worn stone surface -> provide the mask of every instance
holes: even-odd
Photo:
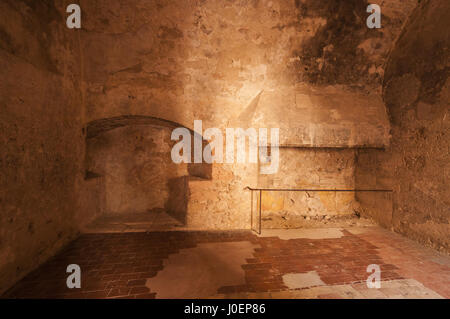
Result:
[[[80,40],[83,47],[84,71],[87,88],[87,119],[92,123],[116,117],[146,116],[192,128],[194,119],[203,120],[203,127],[279,127],[281,145],[316,147],[383,146],[389,143],[389,123],[380,93],[384,63],[391,44],[416,1],[381,3],[385,28],[372,31],[365,26],[366,1],[243,1],[209,2],[193,0],[187,1],[150,1],[134,0],[126,4],[116,1],[80,1],[84,16]],[[216,178],[208,181],[184,179],[172,182],[170,186],[177,199],[189,196],[188,202],[179,199],[173,209],[180,216],[186,210],[187,224],[197,228],[248,228],[251,195],[243,188],[256,185],[257,169],[250,164],[244,167],[216,164],[213,169]],[[314,211],[330,212],[337,207],[338,214],[352,212],[353,195],[323,194],[319,197],[304,201],[303,210],[314,200]],[[289,169],[278,176],[285,177],[293,173]],[[286,181],[284,185],[293,188],[297,184]],[[330,179],[326,185],[338,185]]]
[[[316,271],[312,271],[304,273],[294,273],[283,275],[283,281],[286,286],[290,289],[299,289],[308,287],[312,287],[325,285],[325,282],[321,281],[319,276]]]
[[[157,291],[157,298],[205,298],[215,294],[220,287],[245,284],[245,272],[241,266],[247,259],[252,257],[253,250],[259,246],[247,241],[241,242],[217,243],[211,243],[199,244],[196,248],[183,249],[177,254],[171,255],[164,263],[164,269],[158,273],[156,277],[147,279],[146,286],[153,291]]]
[[[393,49],[386,69],[384,81],[384,99],[388,109],[392,125],[392,145],[384,151],[368,150],[360,150],[357,161],[356,184],[384,188],[394,189],[393,202],[394,210],[389,209],[391,199],[376,198],[372,195],[362,195],[358,197],[367,213],[379,221],[385,226],[410,237],[448,252],[450,227],[449,202],[450,194],[448,183],[450,176],[449,145],[450,121],[449,114],[450,106],[449,53],[450,37],[448,31],[448,22],[450,18],[450,6],[449,1],[422,1],[413,13]]]
[[[308,237],[295,238],[288,229],[268,237],[259,237],[250,231],[185,231],[113,234],[84,234],[46,264],[25,278],[3,296],[3,298],[196,298],[319,298],[356,298],[450,298],[450,257],[421,246],[409,239],[376,226],[361,229],[349,228],[341,229],[341,236],[324,236],[323,229],[311,230]],[[78,261],[83,273],[80,289],[67,289],[65,267],[74,259]],[[380,265],[381,272],[381,289],[368,289],[366,281],[370,274],[366,268],[372,264]]]
[[[83,11],[83,26],[80,37],[86,84],[87,119],[91,123],[100,123],[105,119],[145,116],[175,123],[192,129],[194,119],[202,120],[204,129],[211,127],[275,127],[280,128],[280,141],[282,145],[316,147],[383,146],[389,143],[389,123],[380,92],[385,60],[390,47],[416,1],[381,3],[385,27],[380,30],[369,30],[364,22],[367,15],[365,1],[234,1],[218,2],[193,0],[185,1],[152,1],[134,0],[125,4],[119,0],[108,1],[79,1]],[[186,223],[194,228],[221,229],[249,227],[250,194],[244,191],[245,186],[256,186],[257,168],[251,165],[227,165],[215,164],[213,170],[213,180],[174,180],[170,185],[177,204],[170,208],[179,216],[186,215]],[[350,211],[353,196],[329,194],[321,194],[321,198],[313,199],[316,203],[314,210],[329,211],[338,206],[339,214]],[[87,132],[97,134],[95,128]],[[295,184],[285,182],[290,188]],[[283,173],[285,177],[293,171]]]
[[[267,293],[246,293],[222,295],[215,296],[215,298],[221,298],[230,299],[234,298],[251,299],[445,299],[444,297],[432,290],[426,287],[416,280],[410,279],[405,279],[385,281],[381,283],[383,288],[377,289],[367,288],[367,283],[363,283],[340,285],[309,287],[304,289]],[[388,288],[383,287],[388,286]]]
[[[280,166],[277,174],[265,175],[258,175],[258,186],[262,188],[283,189],[354,189],[354,150],[348,149],[287,148],[280,148]],[[306,218],[354,214],[355,196],[354,192],[310,192],[262,192],[262,209],[265,228],[280,224],[275,220],[282,218],[287,221],[291,220],[295,223],[298,216]],[[256,198],[256,208],[259,204],[258,192]]]
[[[187,1],[152,1],[134,0],[125,4],[119,0],[107,1],[80,1],[84,14],[81,38],[87,86],[87,114],[89,121],[123,115],[147,115],[176,122],[192,128],[193,119],[202,119],[207,126],[224,127],[245,121],[246,125],[281,127],[283,143],[295,145],[385,145],[388,141],[388,124],[379,92],[386,56],[403,23],[415,4],[416,0],[381,2],[384,25],[383,29],[368,29],[365,24],[367,2],[362,0],[346,1],[280,1],[234,1],[218,2],[191,0]],[[260,101],[252,103],[258,95]]]
[[[195,229],[246,229],[250,228],[251,218],[251,193],[245,187],[256,184],[258,169],[257,164],[252,164],[244,163],[242,164],[214,164],[212,170],[212,179],[208,180],[192,179],[188,181],[189,190],[187,210],[187,225]]]
[[[77,54],[79,47],[75,33],[70,33],[62,22],[65,9],[60,6],[61,1],[5,1],[0,2],[0,125],[0,292],[4,290],[55,253],[74,238],[78,230],[78,220],[75,215],[79,206],[78,190],[82,188],[83,178],[82,160],[84,152],[82,107],[83,103],[81,85],[79,60]]]
[[[409,236],[448,250],[448,148],[450,83],[448,79],[448,5],[442,0],[422,1],[400,33],[417,0],[370,1],[381,5],[383,29],[368,29],[365,25],[367,0],[231,0],[227,1],[169,0],[79,0],[82,10],[82,30],[69,30],[65,26],[67,0],[2,0],[0,4],[0,66],[2,70],[0,85],[0,210],[0,292],[41,263],[74,237],[80,228],[104,213],[125,214],[163,208],[185,226],[200,229],[227,229],[250,228],[251,195],[244,187],[259,185],[291,187],[308,186],[327,187],[394,188],[394,201],[383,195],[357,194],[365,212],[384,225]],[[281,146],[312,148],[307,150],[282,150],[280,173],[266,179],[259,175],[257,164],[173,165],[170,159],[169,131],[165,124],[192,128],[194,119],[203,120],[203,127],[279,127]],[[271,195],[263,198],[264,209],[273,213],[313,218],[319,215],[346,215],[355,211],[355,196],[323,193],[306,197]],[[355,165],[352,151],[338,148],[386,147],[385,151],[359,150]],[[327,152],[315,151],[314,147],[329,148]]]
[[[171,159],[171,149],[175,143],[170,138],[172,130],[168,127],[145,125],[119,127],[88,140],[87,149],[88,160],[87,169],[104,178],[104,187],[102,196],[105,200],[105,209],[107,214],[134,213],[140,213],[159,209],[164,210],[169,200],[173,200],[170,193],[169,180],[188,175],[187,164],[177,165]]]
[[[172,230],[180,230],[188,228],[184,224],[163,210],[152,210],[151,212],[135,213],[131,213],[127,214],[123,213],[117,214],[104,214],[97,218],[92,222],[81,228],[82,233],[114,233],[137,232],[163,231]]]
[[[274,230],[270,229],[264,229],[259,236],[264,237],[277,237],[283,240],[296,239],[300,238],[317,239],[327,239],[340,238],[344,235],[341,228],[334,228],[328,227],[322,229],[318,228],[306,229],[300,228],[302,229],[278,229]]]

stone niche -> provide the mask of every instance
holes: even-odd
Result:
[[[211,179],[212,165],[204,163],[199,164],[189,163],[175,164],[171,158],[171,151],[176,141],[171,141],[171,136],[174,125],[156,119],[139,117],[127,117],[121,118],[105,119],[88,125],[88,133],[86,157],[86,179],[102,181],[96,184],[96,206],[101,208],[102,214],[113,215],[123,215],[139,213],[167,212],[185,225],[188,213],[189,185],[190,180],[207,181]],[[192,135],[191,145],[196,136]]]
[[[350,148],[304,148],[282,147],[280,151],[280,165],[277,174],[258,176],[258,186],[262,188],[283,189],[354,189],[355,150]],[[263,192],[261,206],[263,214],[264,226],[269,227],[277,225],[277,220],[282,219],[295,221],[301,219],[338,217],[352,215],[355,202],[355,194],[351,192],[286,192],[276,191],[274,192]]]
[[[152,125],[137,125],[120,127],[100,134],[93,138],[88,139],[87,150],[87,167],[90,174],[104,179],[104,187],[102,193],[105,203],[104,207],[107,214],[119,214],[140,213],[165,209],[177,182],[183,183],[181,178],[189,174],[187,164],[176,165],[172,162],[170,155],[173,144],[170,138],[172,130],[167,127]]]

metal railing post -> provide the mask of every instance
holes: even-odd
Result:
[[[262,202],[262,190],[260,190],[260,194],[259,207],[259,234],[261,234],[261,228],[262,218],[261,214]]]
[[[251,229],[253,232],[253,190],[251,190]]]

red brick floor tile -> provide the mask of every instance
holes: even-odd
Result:
[[[131,288],[114,288],[110,290],[108,294],[108,297],[115,297],[124,296],[128,296],[131,290]]]
[[[333,285],[365,281],[370,274],[366,271],[369,264],[380,264],[383,279],[413,278],[444,296],[449,297],[448,284],[450,277],[450,267],[430,261],[437,255],[395,235],[376,228],[372,231],[356,236],[345,230],[342,238],[328,239],[298,239],[282,240],[276,237],[258,237],[247,231],[199,232],[165,232],[110,234],[86,234],[70,244],[66,249],[35,271],[31,273],[5,294],[2,298],[77,298],[157,298],[157,292],[152,292],[145,286],[147,279],[156,276],[158,272],[163,269],[164,261],[171,254],[177,253],[182,249],[195,247],[199,243],[240,241],[246,240],[258,245],[253,254],[242,266],[245,276],[245,283],[240,285],[220,287],[217,293],[281,291],[287,289],[283,282],[283,276],[290,273],[304,273],[315,270],[326,284]],[[79,264],[82,270],[82,288],[72,291],[66,287],[66,266],[73,263]]]
[[[128,281],[127,286],[130,287],[141,286],[145,285],[146,281],[145,279],[139,279],[137,280],[132,280]]]
[[[155,299],[156,297],[156,293],[146,293],[142,294],[138,294],[134,295],[134,298],[137,299]]]
[[[99,291],[87,292],[84,296],[84,298],[91,299],[103,299],[107,297],[108,296],[108,292],[105,290],[101,291]]]
[[[143,294],[151,292],[149,288],[140,286],[141,287],[132,287],[130,293],[131,295],[136,294]]]
[[[337,294],[329,293],[331,294],[322,294],[318,295],[318,299],[342,299],[342,297]]]

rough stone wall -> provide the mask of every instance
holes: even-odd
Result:
[[[245,187],[256,185],[257,180],[258,168],[258,164],[245,164],[233,164],[213,165],[212,170],[212,176],[211,180],[192,179],[188,180],[189,192],[187,211],[187,225],[194,229],[250,229],[251,203],[251,193]]]
[[[82,161],[84,149],[82,129],[82,103],[79,77],[80,69],[76,55],[77,50],[76,33],[69,33],[65,27],[64,8],[59,1],[0,0],[0,210],[0,294],[16,281],[48,258],[75,236],[78,228],[77,222],[74,217],[79,203],[77,194],[82,182]]]
[[[386,57],[406,18],[416,4],[416,0],[374,1],[382,6],[384,28],[371,30],[366,27],[367,0],[342,1],[338,0],[262,0],[210,1],[194,0],[158,1],[80,0],[83,16],[81,42],[83,46],[84,72],[87,84],[87,121],[127,115],[149,116],[175,122],[192,129],[194,120],[203,120],[203,128],[216,127],[273,127],[280,128],[280,143],[285,146],[338,147],[372,146],[381,147],[389,143],[389,124],[381,96],[381,85]],[[188,188],[197,195],[196,189],[207,188],[207,196],[193,195],[186,208],[196,213],[189,222],[208,228],[248,228],[248,211],[243,211],[242,203],[249,203],[249,194],[243,191],[244,186],[255,186],[256,175],[248,178],[249,170],[218,164],[213,168],[218,176],[230,176],[224,181],[188,181]]]
[[[333,146],[364,145],[381,146],[387,144],[389,127],[380,94],[380,86],[385,58],[405,19],[417,0],[381,2],[384,26],[380,29],[367,29],[365,21],[367,16],[365,0],[342,1],[338,0],[281,0],[203,1],[197,0],[157,1],[81,0],[80,4],[84,14],[82,37],[86,79],[88,83],[87,112],[89,120],[132,114],[148,115],[176,122],[192,129],[193,119],[202,119],[206,127],[220,127],[240,125],[259,127],[281,127],[283,144]]]
[[[363,151],[358,155],[356,181],[358,185],[367,185],[394,189],[393,212],[387,210],[387,199],[381,201],[367,195],[358,197],[367,212],[384,225],[407,236],[445,250],[449,251],[450,215],[450,194],[448,183],[450,176],[450,84],[449,75],[450,65],[448,24],[450,20],[450,3],[445,0],[422,1],[411,16],[393,50],[386,68],[384,83],[384,100],[389,112],[392,128],[392,145],[384,151]]]
[[[436,65],[422,64],[413,75],[405,74],[410,62],[399,62],[403,56],[402,49],[386,71],[384,67],[388,53],[406,18],[416,4],[416,0],[370,1],[381,4],[385,24],[381,30],[370,30],[365,27],[366,0],[239,0],[214,1],[192,0],[95,0],[79,0],[82,10],[82,30],[65,29],[66,6],[73,1],[59,0],[2,0],[0,4],[0,64],[2,71],[0,86],[1,177],[0,182],[0,292],[51,255],[75,235],[79,227],[106,210],[106,177],[91,176],[86,170],[83,126],[90,121],[124,115],[144,115],[172,121],[191,128],[194,119],[202,119],[205,127],[280,127],[282,145],[331,147],[382,146],[388,145],[389,125],[380,93],[382,79],[394,79],[392,84],[386,84],[385,101],[392,99],[388,88],[399,86],[406,98],[393,98],[393,102],[408,100],[412,92],[401,89],[420,82],[416,99],[408,104],[417,108],[417,115],[432,125],[423,130],[415,126],[408,129],[426,135],[426,143],[435,138],[446,148],[447,137],[439,125],[448,125],[448,115],[439,123],[439,105],[448,100],[448,81],[442,80],[444,55],[439,53]],[[250,194],[243,188],[257,184],[257,168],[251,165],[217,165],[212,173],[212,180],[191,180],[167,186],[177,197],[188,191],[189,201],[180,205],[194,213],[188,216],[189,224],[205,228],[249,228]],[[416,188],[426,195],[424,184],[439,189],[430,197],[437,202],[432,215],[418,214],[419,222],[399,227],[404,233],[421,230],[434,239],[442,237],[438,227],[446,227],[445,205],[439,204],[446,193],[435,170],[427,168],[433,178],[422,175],[424,183]],[[420,37],[420,59],[427,62],[433,37]],[[442,154],[420,143],[423,150],[433,154],[435,161],[432,167],[446,167]],[[398,123],[393,129],[394,141],[410,140],[399,127]],[[423,161],[419,153],[405,157],[412,167]],[[405,143],[404,154],[413,154],[418,145]],[[393,164],[398,177],[409,174],[397,164]],[[442,40],[431,52],[442,52]],[[406,207],[406,196],[399,201],[399,207]],[[391,107],[392,118],[401,107]],[[120,128],[117,132],[132,130],[142,128]],[[428,80],[437,74],[438,84]],[[426,119],[436,109],[436,118]],[[192,166],[191,176],[199,172]],[[409,52],[417,52],[416,48],[407,47]],[[412,114],[402,111],[400,117]],[[110,162],[121,162],[120,156]],[[402,39],[415,38],[409,34]],[[146,174],[133,174],[139,178]]]
[[[170,197],[170,186],[175,186],[171,180],[188,175],[187,164],[176,165],[171,159],[171,150],[175,142],[170,140],[172,130],[168,127],[144,125],[121,127],[101,134],[93,138],[88,139],[87,151],[88,157],[88,170],[104,179],[104,188],[101,193],[105,201],[105,212],[109,214],[132,213],[140,213],[158,209],[164,210]]]
[[[187,225],[192,228],[229,229],[249,228],[252,205],[251,191],[246,190],[246,186],[266,188],[310,188],[349,189],[354,188],[354,164],[355,150],[349,149],[284,148],[280,148],[280,165],[278,173],[271,175],[262,175],[258,173],[258,165],[254,164],[225,165],[213,165],[212,180],[188,179],[189,192],[187,216]],[[293,224],[304,218],[322,218],[326,216],[347,216],[353,214],[356,203],[354,193],[334,192],[311,192],[305,193],[263,192],[262,207],[264,220],[264,227],[275,227],[280,224],[278,219],[291,220]],[[254,192],[253,209],[255,216],[258,205],[258,193]]]
[[[307,189],[354,189],[354,163],[355,151],[351,149],[329,149],[307,148],[280,148],[280,168],[277,174],[269,175],[258,175],[258,185],[263,188],[279,188],[284,189],[288,188]],[[299,217],[310,218],[314,216],[346,215],[353,214],[353,207],[355,203],[355,193],[337,192],[264,192],[262,198],[262,210],[265,217],[274,219],[281,218],[286,220],[295,219]],[[263,225],[270,226],[269,220]]]

